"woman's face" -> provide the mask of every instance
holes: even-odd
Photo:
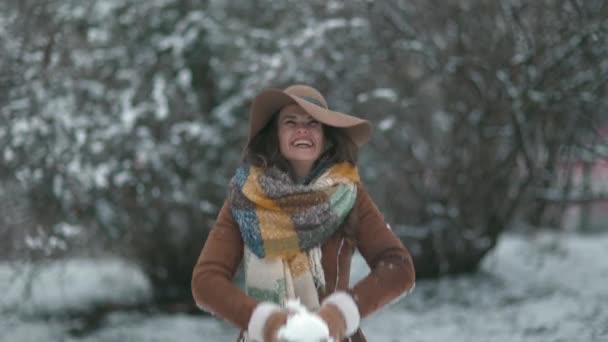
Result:
[[[314,163],[320,156],[324,150],[325,141],[323,129],[323,125],[304,111],[302,107],[296,104],[292,104],[285,107],[279,112],[278,121],[278,135],[281,155],[289,161],[298,177],[305,177],[311,169]]]

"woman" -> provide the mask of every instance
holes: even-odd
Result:
[[[361,184],[356,165],[358,148],[367,142],[371,133],[370,122],[349,115],[329,110],[324,98],[314,87],[295,85],[282,90],[268,89],[256,96],[251,107],[249,137],[245,150],[243,166],[239,167],[231,181],[229,194],[208,237],[193,272],[192,289],[195,300],[199,307],[232,323],[241,329],[240,341],[277,341],[280,328],[286,324],[291,313],[284,305],[288,300],[296,298],[326,323],[331,337],[336,341],[366,341],[359,328],[360,320],[414,288],[415,273],[410,255],[389,228],[375,204]],[[351,259],[356,248],[370,265],[370,273],[351,288],[349,281]],[[232,278],[243,260],[245,275],[245,292],[233,285]]]

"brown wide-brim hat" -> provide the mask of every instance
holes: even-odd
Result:
[[[368,141],[371,135],[372,128],[369,121],[350,115],[328,109],[328,106],[326,101],[319,91],[307,85],[293,85],[283,90],[277,89],[266,89],[256,96],[253,101],[250,112],[250,127],[248,141],[250,142],[270,120],[274,114],[278,113],[283,107],[295,103],[302,107],[306,112],[324,125],[335,127],[343,129],[356,145],[360,147]]]

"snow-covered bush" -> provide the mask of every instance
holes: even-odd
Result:
[[[16,184],[19,207],[30,219],[6,229],[0,233],[42,256],[87,249],[91,246],[136,257],[164,295],[180,293],[189,300],[190,270],[226,193],[226,184],[237,161],[246,132],[247,107],[257,91],[268,86],[282,87],[295,82],[315,84],[327,96],[332,108],[373,120],[378,129],[361,157],[361,174],[395,230],[413,226],[403,240],[414,253],[420,276],[471,270],[494,245],[499,234],[522,207],[542,213],[542,195],[555,186],[561,160],[576,146],[587,143],[606,109],[607,39],[607,5],[602,1],[572,2],[470,1],[350,2],[328,1],[230,1],[128,0],[84,1],[75,0],[22,1],[0,3],[0,184]]]
[[[20,227],[24,234],[5,234],[30,249],[30,257],[45,257],[91,248],[126,254],[140,261],[160,289],[171,296],[176,290],[188,298],[191,269],[226,192],[227,181],[240,156],[241,145],[245,138],[247,106],[252,96],[264,86],[282,86],[294,81],[312,83],[337,77],[330,70],[342,61],[334,46],[325,46],[324,40],[351,36],[366,25],[363,19],[331,16],[315,18],[313,11],[322,12],[325,3],[271,2],[233,4],[222,1],[193,3],[174,0],[134,1],[113,0],[94,2],[55,0],[41,2],[24,0],[21,4],[4,2],[0,20],[0,49],[7,54],[2,60],[1,109],[3,124],[0,128],[0,175],[6,183],[18,183],[32,221],[27,227]],[[50,241],[57,241],[59,227],[82,227],[77,235],[50,246]],[[14,250],[23,259],[24,250]],[[251,12],[261,13],[252,18]]]

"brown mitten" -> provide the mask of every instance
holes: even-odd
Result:
[[[275,312],[269,316],[263,329],[264,342],[277,342],[278,340],[277,336],[280,328],[285,325],[288,318],[288,312],[284,310],[280,310]]]
[[[276,342],[278,330],[286,323],[289,314],[288,311],[273,303],[267,302],[262,302],[256,306],[249,320],[247,332],[249,336],[250,340],[257,342]]]
[[[331,337],[338,341],[351,336],[358,330],[360,322],[360,315],[358,307],[352,296],[345,292],[339,291],[330,295],[323,300],[321,307],[318,313],[319,316],[327,323]]]
[[[329,329],[329,335],[336,341],[341,341],[345,337],[346,327],[346,323],[344,318],[342,314],[337,306],[333,304],[325,304],[319,309],[318,315],[324,320],[327,325]]]

